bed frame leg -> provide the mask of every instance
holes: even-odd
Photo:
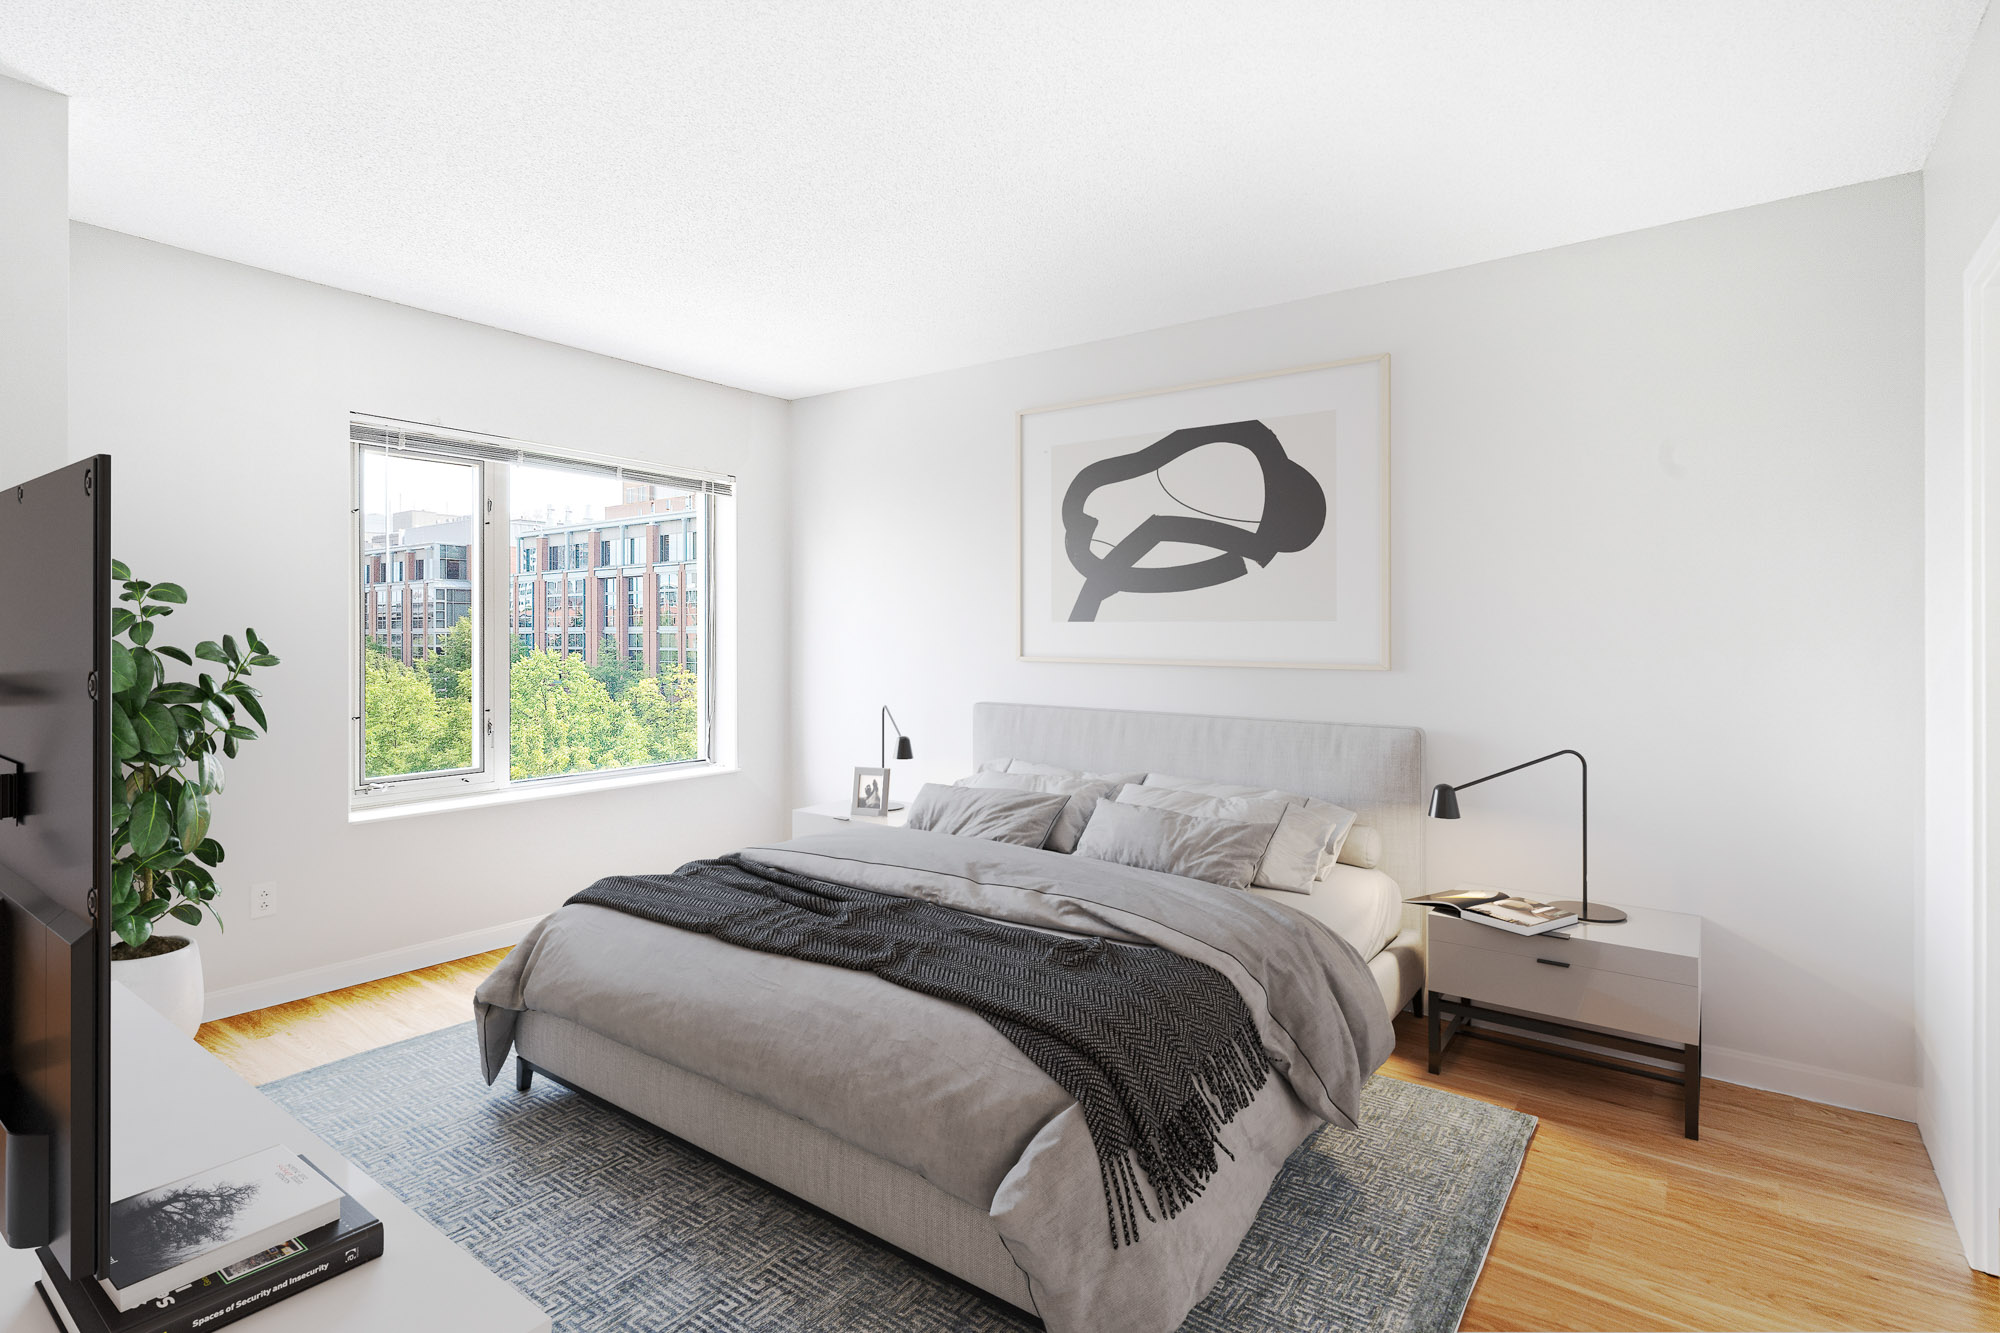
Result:
[[[516,1087],[518,1092],[525,1093],[531,1090],[534,1071],[534,1067],[517,1053],[516,1060]]]

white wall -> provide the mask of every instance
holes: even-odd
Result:
[[[246,747],[217,803],[216,832],[229,851],[222,875],[226,933],[201,929],[213,1013],[326,989],[359,971],[399,971],[452,937],[468,953],[495,927],[545,913],[604,873],[667,869],[784,829],[788,720],[786,616],[789,574],[783,402],[78,225],[73,230],[71,452],[114,455],[115,550],[143,577],[183,582],[192,604],[165,624],[166,641],[186,643],[252,624],[284,662],[263,677],[272,735]],[[471,811],[353,825],[348,818],[349,410],[445,424],[561,446],[736,473],[740,479],[738,602],[738,773]],[[280,912],[254,921],[246,915],[249,884],[278,881]]]
[[[1925,864],[1917,933],[1916,991],[1924,1136],[1971,1262],[2000,1273],[2000,1231],[1976,1196],[1978,1135],[1995,1136],[1994,1126],[1975,1124],[1974,1081],[1983,1055],[1974,1021],[1976,894],[1994,895],[1995,886],[1974,881],[1972,785],[1974,745],[1972,616],[1968,598],[1967,470],[1964,399],[1964,281],[1968,265],[2000,218],[2000,24],[1990,16],[1981,28],[1924,175],[1926,319],[1926,799]],[[1975,1232],[1975,1210],[1981,1210],[1984,1235]]]
[[[1912,929],[1921,765],[1921,202],[1919,181],[1904,177],[1513,259],[1005,362],[800,401],[793,406],[795,795],[837,800],[852,765],[874,762],[876,708],[888,700],[918,748],[896,779],[904,791],[969,770],[971,703],[996,699],[1421,725],[1433,780],[1467,779],[1564,745],[1592,760],[1592,875],[1601,898],[1703,914],[1709,1073],[1907,1117],[1913,1114]],[[1379,673],[1025,664],[1014,659],[1014,415],[1017,409],[1376,352],[1393,354],[1394,671]],[[1432,826],[1432,885],[1474,879],[1565,892],[1577,874],[1575,770],[1549,766],[1480,790],[1457,825]]]
[[[20,483],[68,462],[65,444],[67,405],[66,365],[68,301],[67,97],[0,74],[0,485]]]

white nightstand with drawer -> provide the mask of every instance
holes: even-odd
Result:
[[[1458,1035],[1484,1036],[1680,1085],[1685,1089],[1685,1135],[1698,1138],[1701,1026],[1701,917],[1632,907],[1625,922],[1581,924],[1542,936],[1522,936],[1438,911],[1429,917],[1428,976],[1430,1072],[1438,1073],[1445,1048]],[[1678,1076],[1653,1065],[1615,1058],[1623,1052],[1591,1044],[1602,1035],[1642,1044],[1645,1056],[1679,1061]],[[1496,1026],[1564,1038],[1561,1046],[1496,1036],[1489,1028]]]
[[[811,833],[831,832],[854,827],[902,827],[907,817],[907,808],[895,809],[885,816],[874,817],[868,816],[850,818],[848,803],[835,802],[793,809],[791,836],[796,837]]]

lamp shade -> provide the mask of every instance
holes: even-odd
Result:
[[[1428,815],[1433,818],[1454,820],[1460,818],[1460,813],[1456,789],[1449,784],[1439,784],[1434,787]]]
[[[895,755],[896,760],[911,760],[914,756],[913,748],[907,736],[899,735]]]

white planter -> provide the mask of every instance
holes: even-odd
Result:
[[[197,942],[189,940],[184,947],[158,956],[129,960],[112,960],[112,978],[129,988],[192,1038],[201,1024],[205,995],[201,961]]]

